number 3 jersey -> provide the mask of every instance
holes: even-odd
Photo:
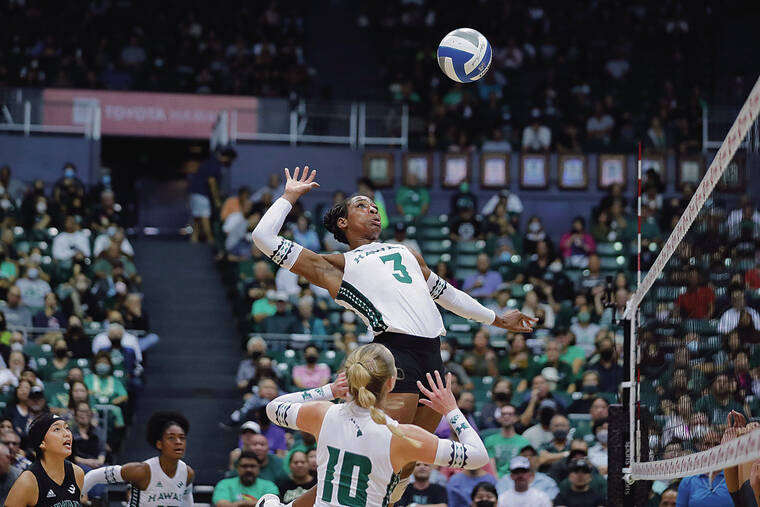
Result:
[[[343,254],[345,259],[343,280],[335,301],[340,305],[355,312],[361,319],[376,335],[386,331],[407,334],[422,337],[434,338],[446,333],[441,316],[432,297],[416,257],[405,246],[398,244],[376,242],[361,246]]]
[[[386,507],[398,480],[390,461],[390,444],[392,435],[389,429],[372,421],[369,410],[360,407],[352,402],[332,406],[325,414],[317,442],[317,473],[318,481],[315,507],[338,506],[365,507]]]

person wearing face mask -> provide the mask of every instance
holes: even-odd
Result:
[[[576,345],[582,348],[586,353],[587,357],[593,353],[595,348],[594,345],[596,335],[602,329],[598,324],[591,322],[591,307],[587,304],[581,304],[578,308],[576,315],[576,321],[570,326],[570,330],[576,338]]]
[[[623,381],[624,375],[623,368],[618,364],[614,342],[609,338],[604,338],[598,342],[599,357],[599,361],[591,367],[593,369],[599,373],[600,378],[599,387],[601,392],[613,393],[617,393],[621,382]]]
[[[497,505],[498,497],[496,489],[494,485],[486,480],[475,485],[470,495],[471,501],[468,505],[467,503],[462,504],[462,507],[496,507]],[[449,507],[454,507],[453,503],[449,500]]]
[[[292,377],[294,385],[301,389],[315,388],[328,383],[332,374],[328,365],[324,363],[318,363],[320,353],[317,346],[313,344],[308,344],[304,350],[304,358],[305,364],[294,366],[292,372]]]
[[[85,199],[85,187],[81,180],[77,176],[76,171],[76,167],[72,162],[67,162],[63,167],[63,175],[54,185],[52,193],[52,198],[63,206],[68,208],[75,197]]]
[[[594,422],[593,431],[597,444],[588,449],[588,454],[589,462],[595,466],[599,471],[599,473],[605,476],[607,475],[608,461],[608,432],[609,426],[608,419],[604,418]]]
[[[108,333],[112,324],[120,325],[121,329],[121,344],[125,349],[129,349],[134,353],[137,365],[141,365],[143,360],[142,350],[139,341],[135,335],[124,330],[124,319],[120,312],[115,310],[110,310],[107,315],[108,327],[106,331],[98,334],[93,338],[92,345],[92,353],[95,354],[100,351],[111,347],[111,339]]]
[[[583,374],[580,384],[577,384],[578,388],[572,395],[573,401],[568,408],[568,413],[583,414],[589,412],[593,404],[598,399],[603,399],[596,396],[599,391],[599,373],[593,370],[586,370]]]
[[[256,374],[256,364],[260,357],[265,356],[267,349],[267,345],[263,338],[259,336],[254,336],[247,341],[246,349],[248,356],[239,363],[236,378],[237,385],[239,389],[246,389]]]
[[[20,278],[16,281],[16,285],[21,292],[22,299],[30,309],[38,310],[44,308],[45,304],[45,295],[52,291],[48,282],[40,278],[40,272],[37,264],[27,264],[27,268],[24,276]]]
[[[535,254],[537,250],[537,244],[541,241],[546,241],[550,244],[550,239],[545,230],[541,220],[538,216],[534,215],[530,217],[526,228],[527,230],[523,243],[525,254],[530,255]]]
[[[70,357],[66,341],[61,337],[56,340],[53,345],[53,349],[54,357],[43,366],[39,368],[40,377],[44,381],[62,382],[66,380],[69,370],[77,364]]]
[[[572,437],[569,420],[564,416],[559,414],[552,417],[549,428],[552,433],[552,440],[539,449],[539,471],[547,472],[552,464],[568,456],[569,454],[569,449]]]
[[[113,369],[110,352],[105,350],[97,353],[94,360],[94,373],[86,374],[84,381],[92,396],[98,401],[117,406],[123,406],[128,400],[128,395],[125,387],[120,379],[116,378],[113,374]]]

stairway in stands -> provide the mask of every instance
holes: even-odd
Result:
[[[227,462],[227,454],[236,442],[235,434],[219,429],[218,423],[240,405],[240,397],[235,388],[235,375],[240,356],[239,337],[235,328],[235,320],[221,279],[208,246],[188,243],[185,239],[146,237],[133,240],[137,264],[143,279],[144,307],[149,313],[151,327],[161,338],[161,342],[148,352],[145,376],[146,386],[138,402],[136,418],[117,462],[141,461],[157,454],[145,440],[146,423],[153,412],[160,410],[175,410],[183,412],[191,423],[186,460],[196,471],[196,485],[212,485],[222,478]]]

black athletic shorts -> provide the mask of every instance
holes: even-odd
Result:
[[[445,372],[440,353],[440,337],[428,338],[405,334],[390,332],[384,332],[374,337],[374,342],[385,345],[393,354],[399,374],[393,393],[410,393],[421,394],[416,383],[418,379],[427,387],[426,373],[432,373],[436,370],[443,376]]]

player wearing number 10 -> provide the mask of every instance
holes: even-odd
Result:
[[[338,241],[348,244],[351,250],[343,254],[319,255],[289,240],[277,235],[293,205],[300,197],[320,185],[315,181],[316,173],[305,166],[303,173],[297,167],[292,175],[285,168],[286,184],[283,196],[272,204],[253,231],[253,239],[257,247],[279,265],[328,290],[337,303],[355,312],[375,334],[374,342],[383,344],[390,350],[399,369],[403,374],[388,397],[388,414],[401,423],[413,423],[433,432],[440,421],[441,415],[424,406],[418,408],[419,393],[416,382],[423,379],[426,372],[443,371],[439,336],[446,333],[436,303],[460,316],[517,332],[531,331],[535,320],[515,310],[500,317],[468,295],[449,285],[429,269],[420,254],[398,244],[380,243],[381,221],[375,204],[367,196],[354,196],[334,206],[325,216],[324,223]],[[415,463],[410,463],[401,474],[402,481],[392,500],[399,499]]]
[[[429,390],[418,381],[418,388],[427,398],[420,401],[426,406],[447,418],[458,438],[458,442],[442,439],[415,425],[402,425],[387,416],[381,407],[387,406],[387,396],[397,383],[396,366],[392,353],[384,345],[373,343],[358,348],[346,359],[345,370],[334,383],[313,390],[280,396],[267,405],[267,416],[278,425],[311,433],[317,438],[317,488],[314,506],[387,507],[398,481],[398,474],[407,463],[421,461],[449,467],[477,469],[489,462],[487,452],[476,431],[468,425],[451,392],[449,374],[444,385],[440,373],[426,375]],[[281,506],[275,495],[266,495],[257,502],[257,507]],[[344,397],[351,394],[351,401],[336,405],[325,400]],[[295,506],[312,505],[302,497],[293,502]]]

